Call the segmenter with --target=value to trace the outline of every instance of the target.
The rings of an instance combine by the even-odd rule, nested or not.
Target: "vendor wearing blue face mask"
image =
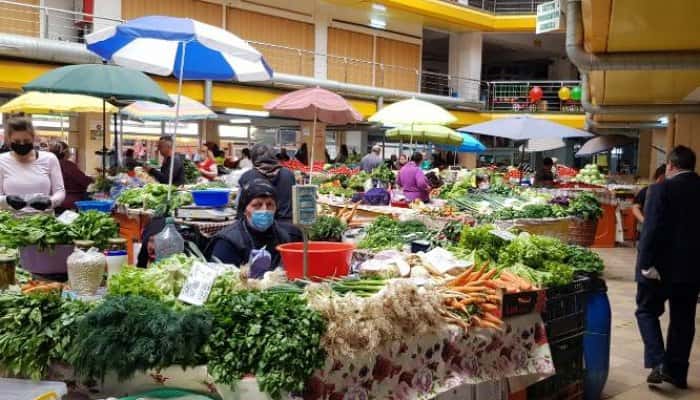
[[[208,248],[211,259],[216,258],[225,263],[239,266],[249,264],[251,278],[261,278],[264,273],[274,269],[280,265],[280,256],[276,248],[278,245],[298,240],[298,230],[291,225],[281,224],[275,221],[275,215],[277,208],[277,202],[275,188],[265,179],[255,179],[243,187],[239,200],[237,211],[238,220],[234,224],[218,233],[212,240]]]

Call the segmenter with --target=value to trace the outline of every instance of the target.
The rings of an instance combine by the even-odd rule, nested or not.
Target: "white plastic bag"
[[[91,296],[95,294],[100,286],[104,277],[106,266],[106,259],[105,255],[95,248],[91,248],[87,251],[83,251],[76,247],[74,251],[67,259],[67,272],[71,288],[79,295],[84,296]]]

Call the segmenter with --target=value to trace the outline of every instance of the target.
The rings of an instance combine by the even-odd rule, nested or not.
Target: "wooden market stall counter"
[[[119,223],[120,231],[120,236],[127,241],[128,262],[131,264],[135,263],[137,255],[134,251],[134,243],[139,243],[141,240],[141,234],[152,218],[152,213],[145,210],[130,209],[118,208],[113,214],[113,218]]]

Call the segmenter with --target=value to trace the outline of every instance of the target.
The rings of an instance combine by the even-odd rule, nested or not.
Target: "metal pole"
[[[307,227],[302,227],[303,245],[303,278],[307,280],[308,272],[308,251],[309,247],[308,232]]]
[[[177,131],[179,123],[180,104],[181,98],[183,79],[184,65],[186,53],[186,48],[187,42],[182,42],[182,54],[180,62],[180,70],[178,78],[178,91],[176,100],[175,125],[173,130],[172,151],[170,162],[169,181],[167,197],[168,204],[171,198],[172,187],[174,167],[174,160],[176,156],[176,143]]]
[[[103,179],[106,175],[106,153],[107,149],[106,148],[106,126],[107,122],[106,115],[106,100],[107,99],[103,98],[103,117],[102,134],[103,138],[102,159],[102,173]]]
[[[315,151],[316,131],[315,133],[318,116],[317,118],[317,109],[314,109],[314,118],[312,126],[312,133],[311,131],[312,139],[312,144],[311,155],[309,175],[309,184],[311,184],[311,181],[313,173]],[[325,130],[324,133],[325,135]]]

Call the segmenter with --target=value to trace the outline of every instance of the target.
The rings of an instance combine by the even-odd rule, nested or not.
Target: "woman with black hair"
[[[396,182],[399,187],[401,187],[405,196],[408,201],[412,201],[418,199],[424,202],[428,202],[430,199],[429,195],[430,193],[431,187],[423,171],[421,170],[420,165],[423,160],[422,154],[416,151],[411,158],[411,161],[401,168],[398,174]]]
[[[265,272],[275,269],[280,265],[281,257],[276,248],[278,245],[294,241],[300,237],[298,231],[293,226],[277,222],[275,216],[277,209],[277,196],[275,188],[265,179],[256,179],[243,186],[237,209],[237,220],[234,224],[220,232],[214,237],[209,245],[207,252],[210,258],[238,266],[249,264],[251,277],[260,278]]]

